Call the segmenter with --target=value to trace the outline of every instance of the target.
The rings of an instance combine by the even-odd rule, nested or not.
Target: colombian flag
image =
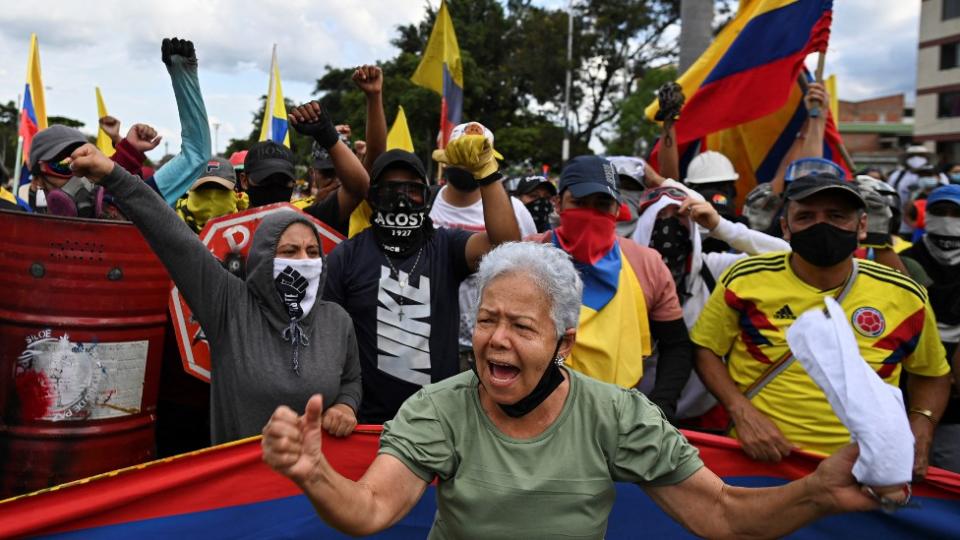
[[[93,538],[261,538],[319,539],[347,538],[322,522],[307,499],[292,482],[270,470],[261,460],[259,437],[93,477],[0,503],[0,537]],[[879,511],[830,516],[813,523],[787,537],[796,539],[851,538],[956,538],[956,516],[960,514],[960,475],[931,468],[926,481],[913,486],[915,505],[889,515]],[[734,439],[692,432],[684,432],[707,466],[730,484],[753,487],[776,486],[812,473],[822,458],[796,451],[778,464],[755,462],[746,457]],[[694,538],[664,513],[636,484],[617,484],[615,503],[609,519],[606,538],[637,538],[639,529],[649,538]],[[326,457],[336,470],[353,481],[361,477],[377,453],[380,426],[360,426],[348,439],[325,438],[322,448]],[[426,538],[436,511],[436,490],[431,486],[406,517],[374,537],[382,539]]]
[[[47,117],[45,105],[44,89],[42,81],[38,41],[36,34],[31,34],[30,47],[26,75],[26,82],[23,102],[19,117],[18,135],[22,140],[22,170],[19,176],[19,185],[28,181],[30,173],[28,166],[30,148],[33,136],[40,131],[47,128]]]
[[[633,269],[616,241],[608,253],[589,263],[573,260],[583,282],[583,295],[576,341],[569,357],[565,361],[566,366],[597,379],[626,388],[632,388],[637,385],[643,374],[643,357],[651,354],[651,336],[643,291]],[[555,231],[552,235],[553,245],[566,251],[560,236]]]
[[[741,0],[737,15],[720,33],[708,49],[678,80],[687,99],[676,126],[678,148],[685,158],[691,157],[692,143],[700,143],[701,149],[719,150],[732,160],[740,175],[738,192],[744,195],[758,182],[770,181],[808,114],[802,100],[800,77],[810,78],[804,72],[804,61],[809,53],[826,51],[832,19],[832,0]],[[839,154],[840,137],[833,119],[828,116],[824,156],[846,168]],[[655,101],[646,110],[651,120],[659,107]]]
[[[460,52],[452,21],[446,4],[443,0],[421,61],[411,79],[415,84],[432,90],[442,95],[441,108],[441,138],[439,147],[444,148],[449,140],[452,128],[461,123],[463,100],[463,71]]]
[[[290,147],[287,114],[285,106],[279,69],[276,44],[274,43],[271,63],[269,85],[260,134],[259,141],[271,140],[279,144]]]

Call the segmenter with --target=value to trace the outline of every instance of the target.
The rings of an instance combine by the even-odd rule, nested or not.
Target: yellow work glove
[[[432,155],[434,160],[450,166],[457,167],[469,171],[477,181],[488,177],[496,172],[499,166],[496,160],[493,147],[489,140],[483,135],[475,134],[465,134],[447,143],[445,150],[435,150]]]

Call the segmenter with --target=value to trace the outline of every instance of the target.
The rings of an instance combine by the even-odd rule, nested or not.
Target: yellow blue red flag
[[[279,144],[290,147],[287,116],[282,89],[276,45],[274,43],[271,63],[269,84],[259,141],[271,140]]]
[[[464,79],[460,51],[453,24],[446,4],[443,0],[421,61],[411,79],[415,84],[432,90],[442,95],[441,108],[441,133],[440,148],[444,148],[449,140],[452,128],[461,123],[462,115]]]
[[[20,112],[18,126],[18,136],[22,138],[22,159],[20,163],[22,172],[19,177],[19,183],[25,183],[29,178],[29,172],[28,168],[30,147],[33,138],[39,131],[47,128],[47,117],[45,105],[44,88],[42,81],[38,40],[36,34],[31,34],[30,45],[26,75],[26,81],[23,101]]]
[[[683,89],[687,101],[676,124],[677,140],[681,153],[689,158],[694,147],[721,151],[731,158],[740,175],[738,192],[745,194],[758,182],[770,181],[808,115],[798,81],[803,74],[805,58],[812,52],[825,52],[828,43],[832,16],[832,0],[741,0],[737,15],[718,35],[709,48],[677,81]],[[832,118],[828,116],[824,155],[846,168],[839,153],[840,137]],[[651,120],[658,109],[656,101],[645,110]],[[657,163],[655,155],[651,159],[653,165]]]

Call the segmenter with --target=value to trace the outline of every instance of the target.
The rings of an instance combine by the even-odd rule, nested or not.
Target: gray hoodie
[[[101,182],[124,213],[139,229],[165,267],[202,327],[211,348],[211,437],[214,445],[258,434],[276,407],[282,404],[302,412],[310,395],[323,394],[325,408],[342,402],[357,411],[361,396],[360,366],[353,323],[344,309],[335,303],[317,300],[310,312],[298,322],[306,338],[299,351],[299,375],[292,369],[292,344],[283,338],[283,332],[289,325],[290,319],[275,286],[273,274],[273,261],[279,237],[290,224],[301,222],[313,226],[303,214],[292,210],[274,213],[264,218],[254,234],[247,262],[246,281],[239,279],[226,270],[160,196],[138,178],[117,166]]]

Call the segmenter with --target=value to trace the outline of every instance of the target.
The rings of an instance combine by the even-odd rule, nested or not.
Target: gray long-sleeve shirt
[[[345,310],[335,303],[317,300],[310,312],[299,322],[308,340],[299,353],[300,374],[295,373],[291,365],[292,345],[281,336],[290,321],[274,284],[273,261],[280,235],[291,224],[300,222],[314,228],[306,217],[295,211],[273,213],[264,218],[254,234],[247,262],[246,281],[230,274],[156,192],[118,166],[100,182],[115,198],[122,211],[139,229],[166,268],[204,330],[211,352],[211,439],[216,444],[258,434],[278,405],[285,405],[302,412],[310,395],[323,394],[325,407],[342,402],[357,411],[361,396],[360,364],[353,324]]]

